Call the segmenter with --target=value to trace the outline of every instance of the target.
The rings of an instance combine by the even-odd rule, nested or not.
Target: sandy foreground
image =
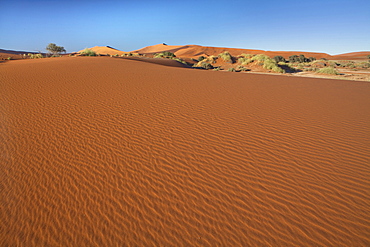
[[[0,246],[370,246],[370,83],[362,82],[210,71],[171,67],[137,61],[104,57],[64,57],[35,60],[21,60],[0,63]]]

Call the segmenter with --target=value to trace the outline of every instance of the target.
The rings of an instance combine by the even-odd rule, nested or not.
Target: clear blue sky
[[[104,1],[88,0],[0,0],[0,48],[5,49],[33,51],[44,51],[48,43],[55,43],[66,48],[67,52],[77,51],[87,47],[108,45],[124,51],[129,51],[164,42],[170,45],[179,45],[194,44],[210,46],[283,51],[306,51],[325,52],[331,54],[370,50],[370,0],[257,0],[253,1],[243,0],[186,1],[172,0],[108,0]]]

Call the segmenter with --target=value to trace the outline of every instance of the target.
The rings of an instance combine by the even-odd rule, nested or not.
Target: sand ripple
[[[0,65],[0,159],[1,163],[0,180],[1,209],[0,214],[0,246],[370,246],[370,166],[370,84],[360,82],[217,72],[175,68],[119,59],[78,57],[68,58],[16,61]]]

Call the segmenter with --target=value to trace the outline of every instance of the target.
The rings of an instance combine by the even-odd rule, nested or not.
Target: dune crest
[[[125,53],[127,53],[126,52],[118,50],[109,46],[96,46],[89,49],[99,54],[104,54],[113,55],[117,55],[115,54],[121,55]],[[81,52],[85,49],[78,51],[79,54]]]
[[[333,59],[367,59],[367,55],[370,55],[370,51],[364,52],[357,52],[345,54],[341,54],[332,56],[328,54],[324,53],[314,52],[290,51],[270,51],[247,49],[230,48],[222,47],[211,47],[195,45],[173,46],[159,44],[132,51],[134,52],[146,54],[152,54],[167,51],[173,52],[176,56],[181,57],[185,57],[190,58],[199,56],[204,55],[210,56],[211,55],[217,55],[227,50],[232,56],[237,56],[243,54],[264,54],[268,56],[272,57],[280,55],[286,58],[293,55],[298,55],[302,54],[308,57],[314,57],[318,59],[322,58]]]

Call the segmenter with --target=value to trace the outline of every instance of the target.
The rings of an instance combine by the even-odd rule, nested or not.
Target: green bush
[[[339,73],[335,68],[331,67],[325,67],[327,68],[323,68],[317,71],[317,73],[325,74],[338,75],[339,75]]]
[[[202,61],[203,60],[207,58],[203,56],[199,56],[198,61]]]
[[[285,71],[281,68],[279,66],[276,62],[276,61],[270,58],[268,58],[264,61],[263,68],[274,71],[275,72],[280,73],[284,73]]]
[[[282,62],[286,62],[285,58],[282,56],[276,56],[273,58],[277,63]]]
[[[269,59],[270,59],[267,55],[261,54],[257,54],[259,55],[256,55],[253,57],[252,58],[253,61],[261,61],[261,62],[266,60]]]
[[[243,66],[238,66],[238,70],[243,71],[248,71],[248,69]]]
[[[242,57],[238,59],[238,62],[243,65],[247,65],[253,61],[251,60],[253,59],[249,58]]]
[[[175,54],[167,51],[163,52],[154,54],[154,58],[168,58],[172,59],[172,58],[176,57]]]
[[[216,71],[220,71],[222,69],[219,67],[217,67],[212,70]]]
[[[87,48],[85,49],[79,53],[81,54],[79,55],[88,56],[94,56],[98,55],[92,50]]]
[[[228,71],[231,72],[236,72],[235,68],[229,68]]]
[[[194,67],[203,68],[209,70],[209,69],[213,69],[214,67],[209,63],[205,61],[201,61],[199,62],[192,67]]]
[[[229,63],[233,63],[232,57],[228,51],[226,51],[224,52],[219,54],[218,57],[219,57],[224,60],[224,61]]]

